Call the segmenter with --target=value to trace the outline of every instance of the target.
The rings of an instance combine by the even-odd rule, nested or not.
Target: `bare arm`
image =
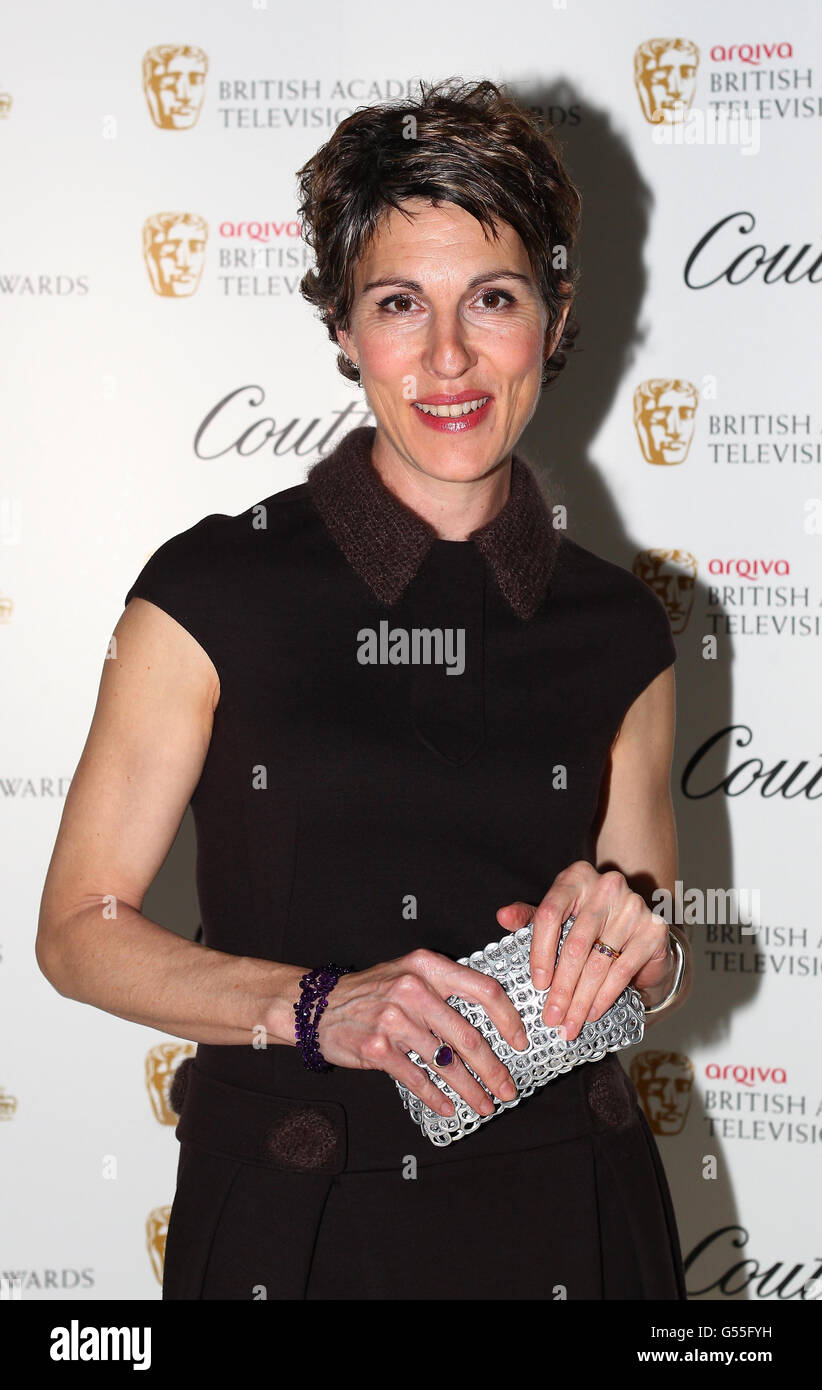
[[[645,689],[627,711],[611,749],[610,764],[597,835],[595,860],[597,871],[619,870],[634,890],[653,908],[652,894],[655,888],[666,888],[673,897],[677,872],[677,838],[670,786],[671,766],[675,728],[675,680],[673,666],[667,667]],[[670,924],[685,953],[685,967],[680,994],[661,1014],[647,1016],[647,1026],[672,1015],[687,1000],[692,984],[692,951],[686,927]],[[671,986],[668,980],[662,988],[644,991],[647,1004],[659,1003]]]
[[[206,760],[219,693],[218,675],[207,653],[181,625],[152,603],[134,597],[115,628],[117,657],[105,661],[90,732],[68,793],[41,900],[36,949],[39,967],[59,993],[116,1015],[192,1041],[215,1044],[248,1044],[261,1024],[269,1042],[294,1044],[293,1003],[299,998],[299,978],[305,968],[221,952],[187,940],[142,915],[141,904],[174,839]]]

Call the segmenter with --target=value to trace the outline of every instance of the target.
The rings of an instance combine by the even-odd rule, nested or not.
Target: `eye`
[[[400,294],[398,293],[380,301],[378,305],[379,309],[388,312],[393,312],[387,306],[399,301],[411,302],[411,297],[406,294]]]
[[[413,304],[411,295],[398,293],[379,301],[378,308],[385,312],[400,316],[408,311],[404,309],[395,310],[387,307],[398,303]],[[515,302],[513,295],[506,291],[497,289],[487,289],[481,293],[480,300],[484,300],[496,298],[502,300],[506,303],[511,303]],[[492,313],[500,310],[492,308]]]
[[[514,296],[506,291],[495,289],[484,290],[480,299],[495,298],[502,299],[508,303],[514,303]]]

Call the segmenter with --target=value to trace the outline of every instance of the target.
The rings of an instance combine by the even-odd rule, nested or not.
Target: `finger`
[[[617,981],[624,972],[616,972],[615,968],[635,940],[642,922],[649,910],[638,894],[629,894],[615,914],[608,918],[603,939],[608,945],[622,953],[618,958],[610,957],[592,946],[584,962],[562,1021],[567,1039],[571,1040],[577,1037],[588,1018],[594,1001],[600,993],[610,998],[609,1007],[624,987],[616,988]]]
[[[516,1087],[506,1066],[496,1055],[478,1029],[453,1007],[447,1004],[432,992],[430,1002],[424,1009],[423,1023],[446,1042],[492,1094],[502,1100],[507,1101],[515,1098],[517,1093]],[[471,972],[475,976],[481,972]]]
[[[427,1075],[425,1071],[399,1048],[391,1048],[386,1054],[384,1063],[381,1069],[398,1081],[427,1106],[435,1112],[449,1117],[455,1114],[454,1104]]]
[[[528,1041],[522,1018],[512,1000],[503,986],[496,978],[472,967],[452,963],[442,972],[441,981],[442,987],[447,990],[445,998],[452,994],[480,1005],[503,1038],[518,1050],[526,1049]]]
[[[601,1017],[627,987],[632,984],[637,988],[636,976],[645,973],[647,965],[654,961],[658,968],[657,979],[648,978],[641,987],[648,988],[665,978],[670,969],[673,953],[673,948],[666,923],[661,922],[664,938],[661,944],[658,939],[660,927],[652,918],[650,927],[643,928],[626,946],[619,960],[611,962],[611,967],[590,1007],[586,1021],[596,1020]]]
[[[477,1114],[486,1115],[493,1113],[495,1106],[494,1102],[502,1097],[490,1095],[487,1089],[482,1087],[455,1052],[453,1062],[443,1069],[434,1067],[451,1089],[459,1094]]]
[[[635,982],[637,988],[653,988],[669,975],[674,958],[674,934],[662,917],[652,912],[646,926],[655,930],[656,947],[638,972]]]
[[[641,908],[638,915],[634,914],[632,931],[622,948],[622,954],[618,962],[611,961],[611,971],[606,975],[596,996],[590,1004],[586,1021],[591,1018],[599,1018],[638,974],[654,963],[655,968],[650,971],[647,981],[649,985],[664,978],[670,967],[672,948],[668,926],[664,919],[657,914],[650,911],[641,899]],[[620,968],[612,976],[611,972],[618,964]]]
[[[608,918],[608,908],[589,905],[582,908],[564,941],[543,1012],[544,1021],[548,1027],[558,1026],[564,1021],[580,977],[589,958],[593,942],[606,931],[605,924]],[[602,938],[611,943],[607,935]]]
[[[433,1060],[441,1041],[448,1041],[409,1017],[406,1024],[396,1031],[392,1040],[395,1044],[400,1043],[405,1050],[413,1048],[417,1055],[478,1113],[485,1115],[491,1114],[494,1108],[493,1099],[468,1070],[457,1052],[455,1045],[449,1042],[453,1055],[453,1060],[444,1066],[439,1065]],[[508,1077],[507,1069],[503,1068],[504,1074]]]
[[[406,971],[392,984],[392,999],[382,1012],[382,1023],[392,1038],[405,1029],[405,1014],[413,1019],[415,1025],[429,1029],[455,1050],[490,1092],[504,1100],[513,1100],[518,1093],[508,1070],[477,1029],[442,997],[459,996],[480,1004],[500,1033],[514,1046],[514,1019],[527,1044],[524,1026],[515,1007],[499,982],[479,971],[441,957],[426,957],[421,960],[427,974]],[[497,1022],[497,1017],[504,1026],[505,1032]]]
[[[646,948],[632,941],[617,960],[612,961],[610,968],[589,1010],[589,1019],[599,1019],[630,984],[642,962],[646,957]]]
[[[556,961],[557,950],[562,924],[574,913],[579,893],[579,886],[564,880],[554,884],[539,904],[533,916],[534,925],[530,961],[531,976],[536,990],[546,990],[552,982]]]
[[[499,909],[496,915],[498,923],[505,929],[513,932],[525,926],[532,920],[535,909],[532,905],[521,902],[514,902]]]

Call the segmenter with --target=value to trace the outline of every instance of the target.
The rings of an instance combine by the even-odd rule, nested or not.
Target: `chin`
[[[440,460],[430,456],[420,455],[418,448],[412,455],[418,467],[428,476],[442,481],[465,482],[475,481],[487,476],[499,462],[495,454],[484,456],[478,451],[473,457],[462,459],[445,457]]]

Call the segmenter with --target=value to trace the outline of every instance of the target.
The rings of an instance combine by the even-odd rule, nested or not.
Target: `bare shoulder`
[[[219,685],[213,663],[200,645],[176,620],[148,600],[133,598],[119,619],[102,669],[96,703],[83,750],[68,791],[43,894],[38,944],[45,953],[72,913],[109,895],[140,910],[144,895],[168,853],[203,770],[210,744]]]
[[[136,596],[130,599],[113,632],[111,671],[116,683],[126,683],[133,699],[146,698],[160,700],[176,691],[187,694],[213,715],[220,698],[220,678],[211,656],[186,627],[163,608],[147,598]]]
[[[675,671],[672,663],[652,678],[627,708],[611,747],[620,753],[633,750],[646,756],[649,763],[653,762],[656,754],[670,763],[675,733],[676,705]]]

